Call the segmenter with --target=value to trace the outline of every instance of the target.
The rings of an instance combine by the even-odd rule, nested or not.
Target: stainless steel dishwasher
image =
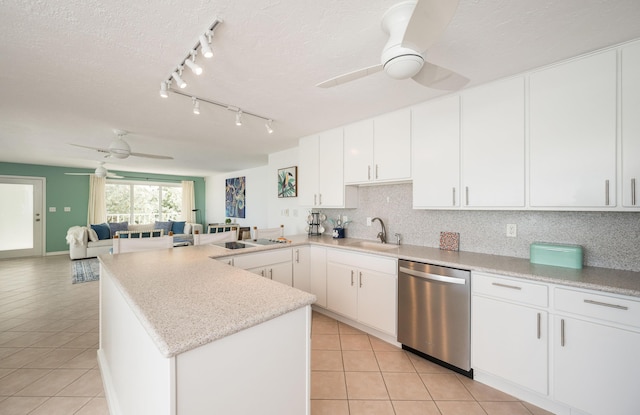
[[[402,344],[403,348],[423,356],[469,377],[474,377],[470,364],[470,271],[408,261],[399,260],[398,287],[398,342]]]

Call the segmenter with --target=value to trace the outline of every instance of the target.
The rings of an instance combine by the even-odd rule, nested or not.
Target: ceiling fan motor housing
[[[119,159],[123,159],[129,157],[131,150],[129,145],[119,136],[116,140],[112,141],[112,142],[109,146],[109,152],[111,156]]]
[[[389,38],[383,50],[381,57],[381,62],[384,67],[385,72],[394,79],[407,79],[412,77],[420,71],[424,63],[424,59],[420,52],[406,47],[402,47],[402,41],[408,24],[417,2],[415,1],[408,1],[397,4],[389,9],[384,15],[382,19],[382,29],[389,34]]]

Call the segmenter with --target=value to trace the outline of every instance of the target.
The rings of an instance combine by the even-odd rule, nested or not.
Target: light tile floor
[[[87,415],[108,414],[96,356],[98,344],[98,282],[71,285],[71,262],[66,255],[38,258],[0,260],[0,415]],[[312,331],[312,415],[374,415],[379,414],[402,415],[475,415],[549,415],[547,412],[459,375],[314,311]]]

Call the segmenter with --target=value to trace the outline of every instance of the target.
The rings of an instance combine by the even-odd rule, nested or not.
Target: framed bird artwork
[[[278,169],[278,198],[293,197],[297,197],[297,166],[293,166],[285,168]]]

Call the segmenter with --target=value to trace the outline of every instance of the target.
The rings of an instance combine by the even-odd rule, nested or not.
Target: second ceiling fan
[[[383,49],[381,57],[381,63],[344,74],[327,80],[315,86],[325,88],[334,87],[372,74],[383,70],[391,77],[395,79],[412,79],[420,84],[431,88],[447,90],[456,90],[461,88],[469,82],[467,78],[453,71],[425,61],[424,52],[435,43],[452,19],[458,6],[458,0],[413,0],[399,3],[389,8],[382,18],[382,29],[389,35],[389,39]]]
[[[174,157],[144,153],[132,152],[130,147],[123,137],[127,135],[127,131],[115,129],[113,131],[116,137],[111,143],[108,148],[99,148],[75,144],[70,144],[74,146],[95,150],[106,154],[106,157],[112,157],[120,159],[124,159],[131,156],[147,158],[171,160]]]

